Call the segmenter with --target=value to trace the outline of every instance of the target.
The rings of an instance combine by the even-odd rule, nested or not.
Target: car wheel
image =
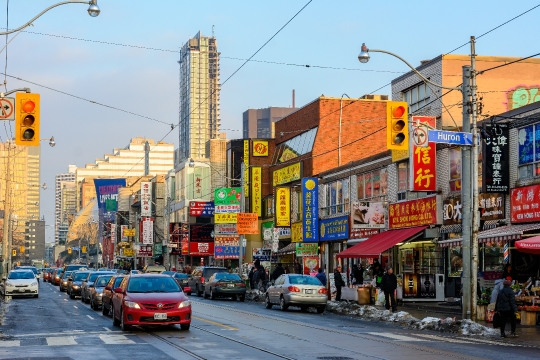
[[[69,296],[70,296],[70,299],[75,299],[75,297],[71,292]]]
[[[126,324],[124,319],[123,312],[121,309],[120,314],[120,327],[122,331],[129,331],[131,330],[131,326]]]
[[[244,302],[245,300],[245,295],[241,295],[238,297],[240,302]]]
[[[215,300],[216,298],[216,296],[211,287],[210,289],[210,296],[211,300]]]
[[[324,313],[325,309],[325,306],[319,306],[321,307],[317,307],[317,313],[321,314]]]
[[[181,324],[180,326],[181,330],[189,330],[190,328],[190,324]]]
[[[307,306],[301,306],[300,308],[302,312],[306,312],[308,308]]]
[[[34,297],[34,298],[38,298],[39,296],[39,294],[35,294]]]
[[[90,301],[90,305],[91,309],[96,310],[97,310],[94,304],[93,299],[91,296]]]
[[[203,296],[205,299],[209,297],[206,292],[205,290],[203,293]]]
[[[289,306],[286,303],[283,296],[281,296],[280,299],[280,308],[282,311],[286,311],[287,310]]]
[[[111,308],[112,318],[113,326],[118,326],[120,325],[120,321],[116,319],[114,309],[114,305],[111,304]]]
[[[270,301],[269,296],[270,295],[266,295],[265,300],[265,305],[266,309],[271,309],[273,305]]]
[[[196,294],[199,298],[200,297],[202,292],[199,290],[199,286],[197,284],[196,289]]]

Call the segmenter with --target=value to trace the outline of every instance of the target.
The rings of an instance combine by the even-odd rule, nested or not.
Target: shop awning
[[[512,240],[520,240],[524,232],[536,230],[540,230],[540,223],[533,224],[519,224],[503,226],[482,231],[478,235],[479,243],[484,244],[482,243],[498,242],[500,243]],[[461,246],[463,238],[457,238],[441,241],[437,244],[442,247],[450,247]]]
[[[540,236],[536,236],[528,239],[517,241],[515,242],[515,246],[518,251],[521,252],[533,254],[540,254]]]
[[[373,257],[378,256],[385,251],[397,244],[411,239],[428,227],[426,226],[412,228],[386,231],[373,236],[359,244],[345,250],[336,255],[339,258],[352,258]]]
[[[289,254],[296,253],[296,243],[291,243],[274,253],[277,255],[284,255]]]

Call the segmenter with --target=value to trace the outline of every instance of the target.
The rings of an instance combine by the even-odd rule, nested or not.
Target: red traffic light
[[[404,106],[397,106],[393,111],[393,117],[398,118],[402,117],[405,112],[405,110]]]
[[[29,100],[25,102],[22,107],[23,111],[27,113],[31,113],[35,108],[35,103],[33,101]]]

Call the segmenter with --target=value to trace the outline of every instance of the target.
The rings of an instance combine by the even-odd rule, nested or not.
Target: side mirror
[[[112,287],[111,286],[107,286],[106,285],[105,290],[110,290],[108,291],[112,290]]]
[[[117,293],[123,294],[124,292],[122,288],[116,288],[115,287],[114,292]]]

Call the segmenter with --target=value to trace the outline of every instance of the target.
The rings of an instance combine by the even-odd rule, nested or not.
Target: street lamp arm
[[[54,8],[62,5],[76,3],[92,5],[97,5],[97,0],[86,1],[82,0],[69,0],[71,1],[66,1],[62,2],[52,5],[45,9],[33,18],[23,25],[15,29],[8,30],[4,32],[0,32],[0,35],[5,35],[13,33],[21,30],[31,25],[31,24],[45,13],[50,10]]]
[[[25,88],[21,88],[15,89],[2,93],[0,93],[0,98],[2,98],[13,93],[18,92],[22,92],[31,93],[31,89],[26,87]]]
[[[424,81],[436,87],[444,89],[453,90],[457,90],[461,91],[463,89],[460,87],[449,87],[434,83],[425,77],[419,72],[410,64],[404,59],[398,55],[391,52],[385,50],[373,49],[369,49],[369,52],[378,52],[388,54],[393,56],[399,59],[403,62]]]

